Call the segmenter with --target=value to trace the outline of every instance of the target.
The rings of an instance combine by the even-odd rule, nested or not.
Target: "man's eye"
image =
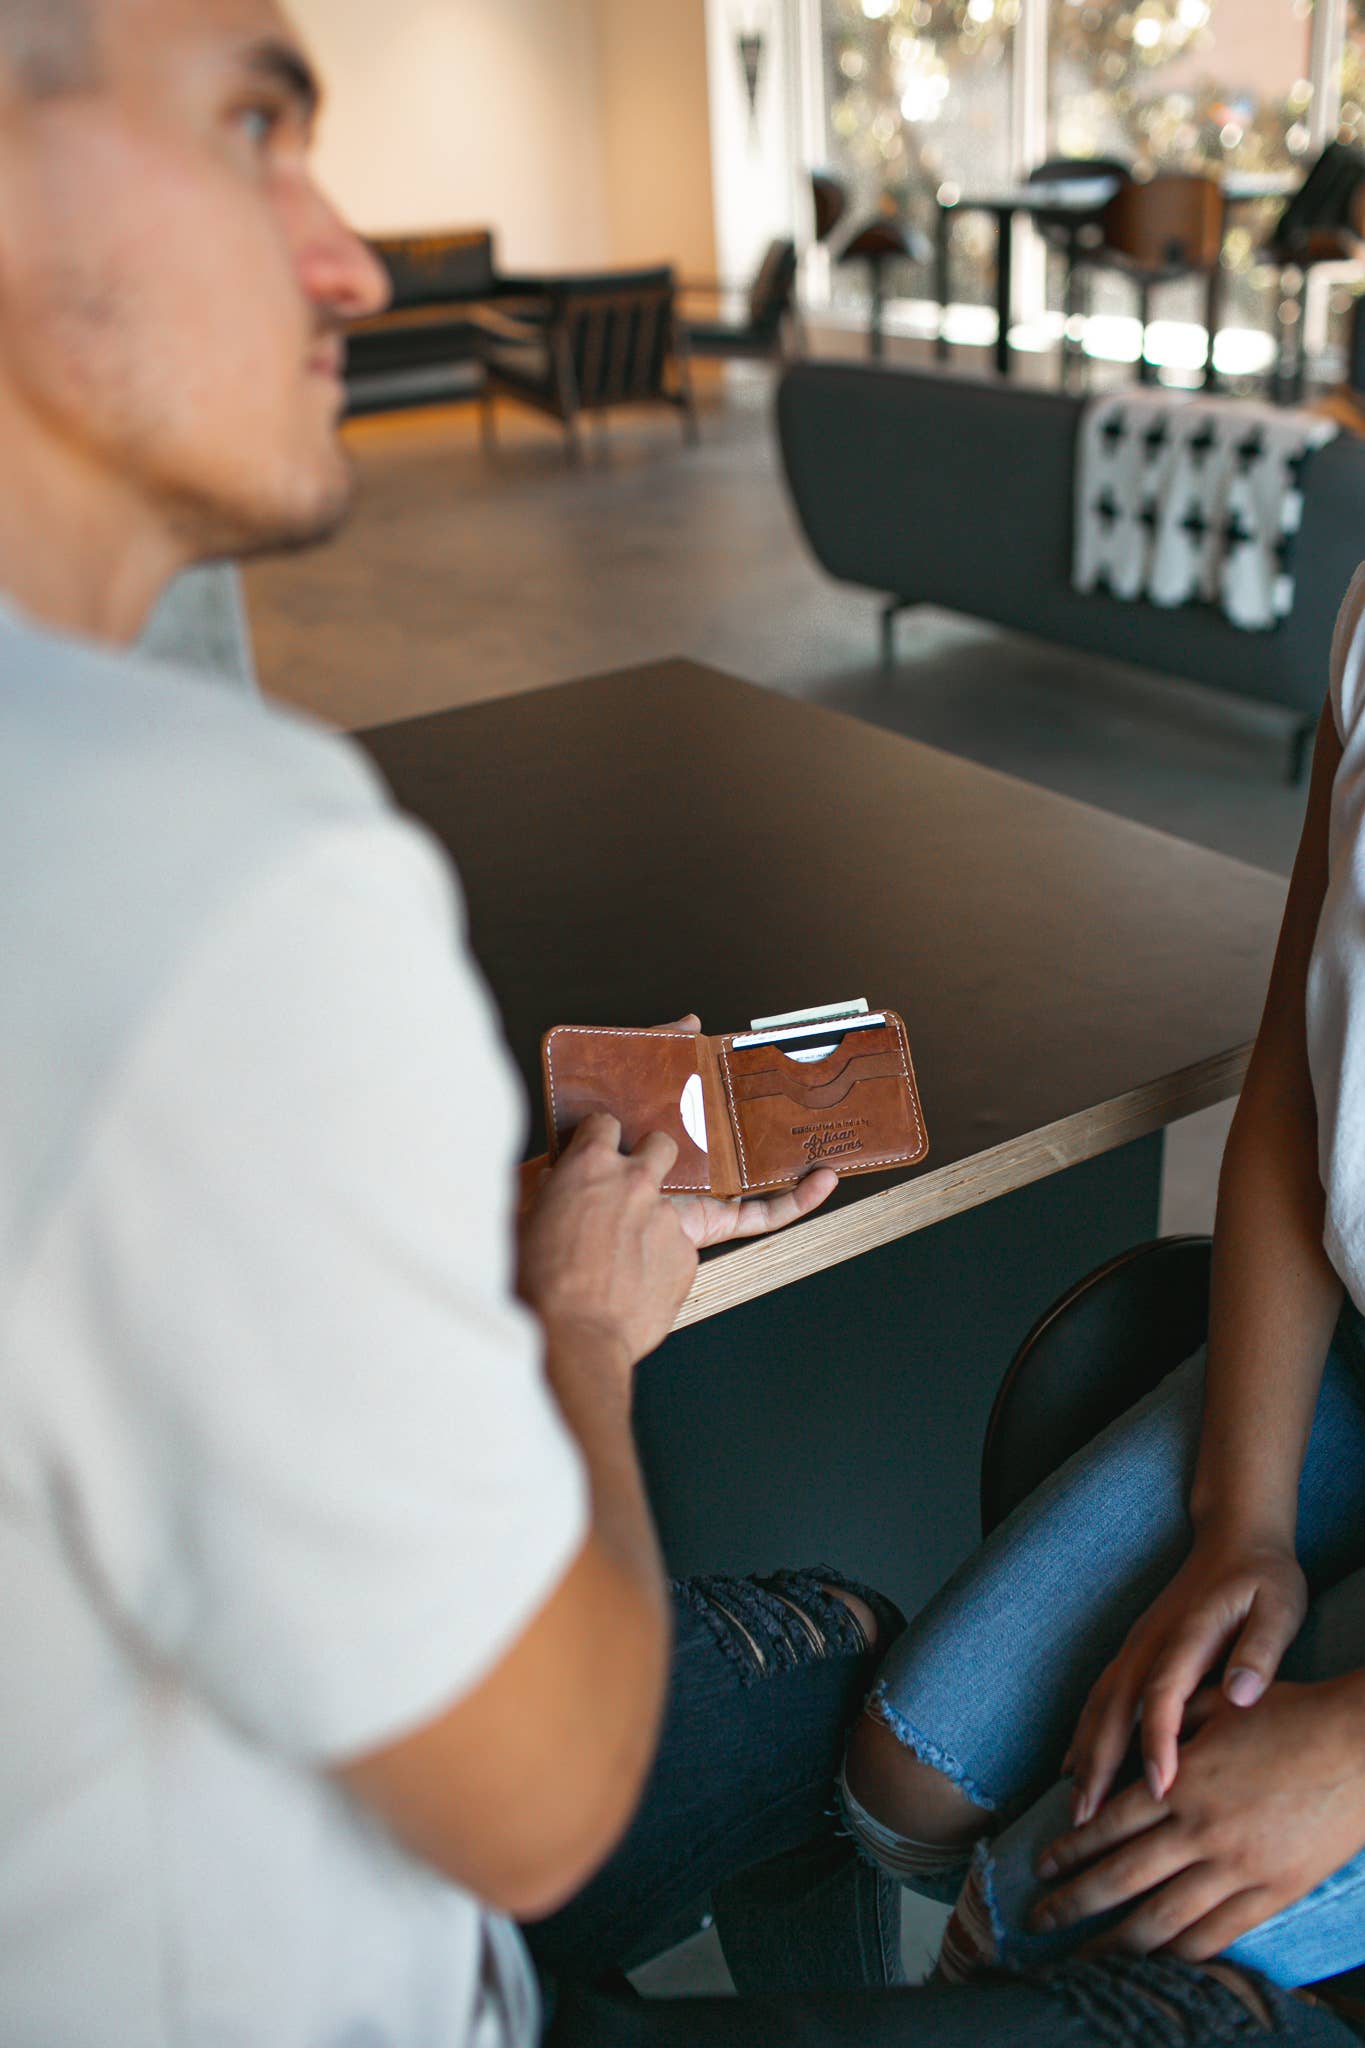
[[[238,116],[239,125],[250,143],[257,148],[263,147],[268,143],[278,126],[280,117],[277,109],[264,105],[254,105],[242,109]]]

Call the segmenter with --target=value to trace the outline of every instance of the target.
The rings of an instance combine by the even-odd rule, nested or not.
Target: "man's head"
[[[78,488],[96,518],[102,492],[167,535],[170,553],[186,559],[298,544],[331,531],[349,500],[349,474],[335,434],[341,399],[341,322],[383,303],[383,273],[322,198],[307,170],[317,91],[306,58],[272,0],[0,0],[0,419],[9,446],[22,441],[35,490]]]

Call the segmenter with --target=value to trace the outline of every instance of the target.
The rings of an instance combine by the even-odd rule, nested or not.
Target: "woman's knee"
[[[867,1708],[849,1735],[843,1778],[846,1793],[878,1827],[919,1846],[936,1846],[963,1856],[992,1824],[992,1816],[945,1773],[920,1759],[896,1734],[874,1707]]]

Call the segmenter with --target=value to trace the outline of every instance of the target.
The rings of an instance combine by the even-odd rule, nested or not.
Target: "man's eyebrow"
[[[311,120],[317,113],[322,97],[318,77],[302,53],[292,44],[283,40],[268,38],[249,45],[243,56],[244,69],[256,77],[277,84],[294,100],[302,119]]]

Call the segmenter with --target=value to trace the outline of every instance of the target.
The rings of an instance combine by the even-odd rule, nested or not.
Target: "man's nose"
[[[389,275],[375,254],[316,190],[299,256],[300,275],[311,301],[344,319],[358,319],[384,310],[392,294]]]

